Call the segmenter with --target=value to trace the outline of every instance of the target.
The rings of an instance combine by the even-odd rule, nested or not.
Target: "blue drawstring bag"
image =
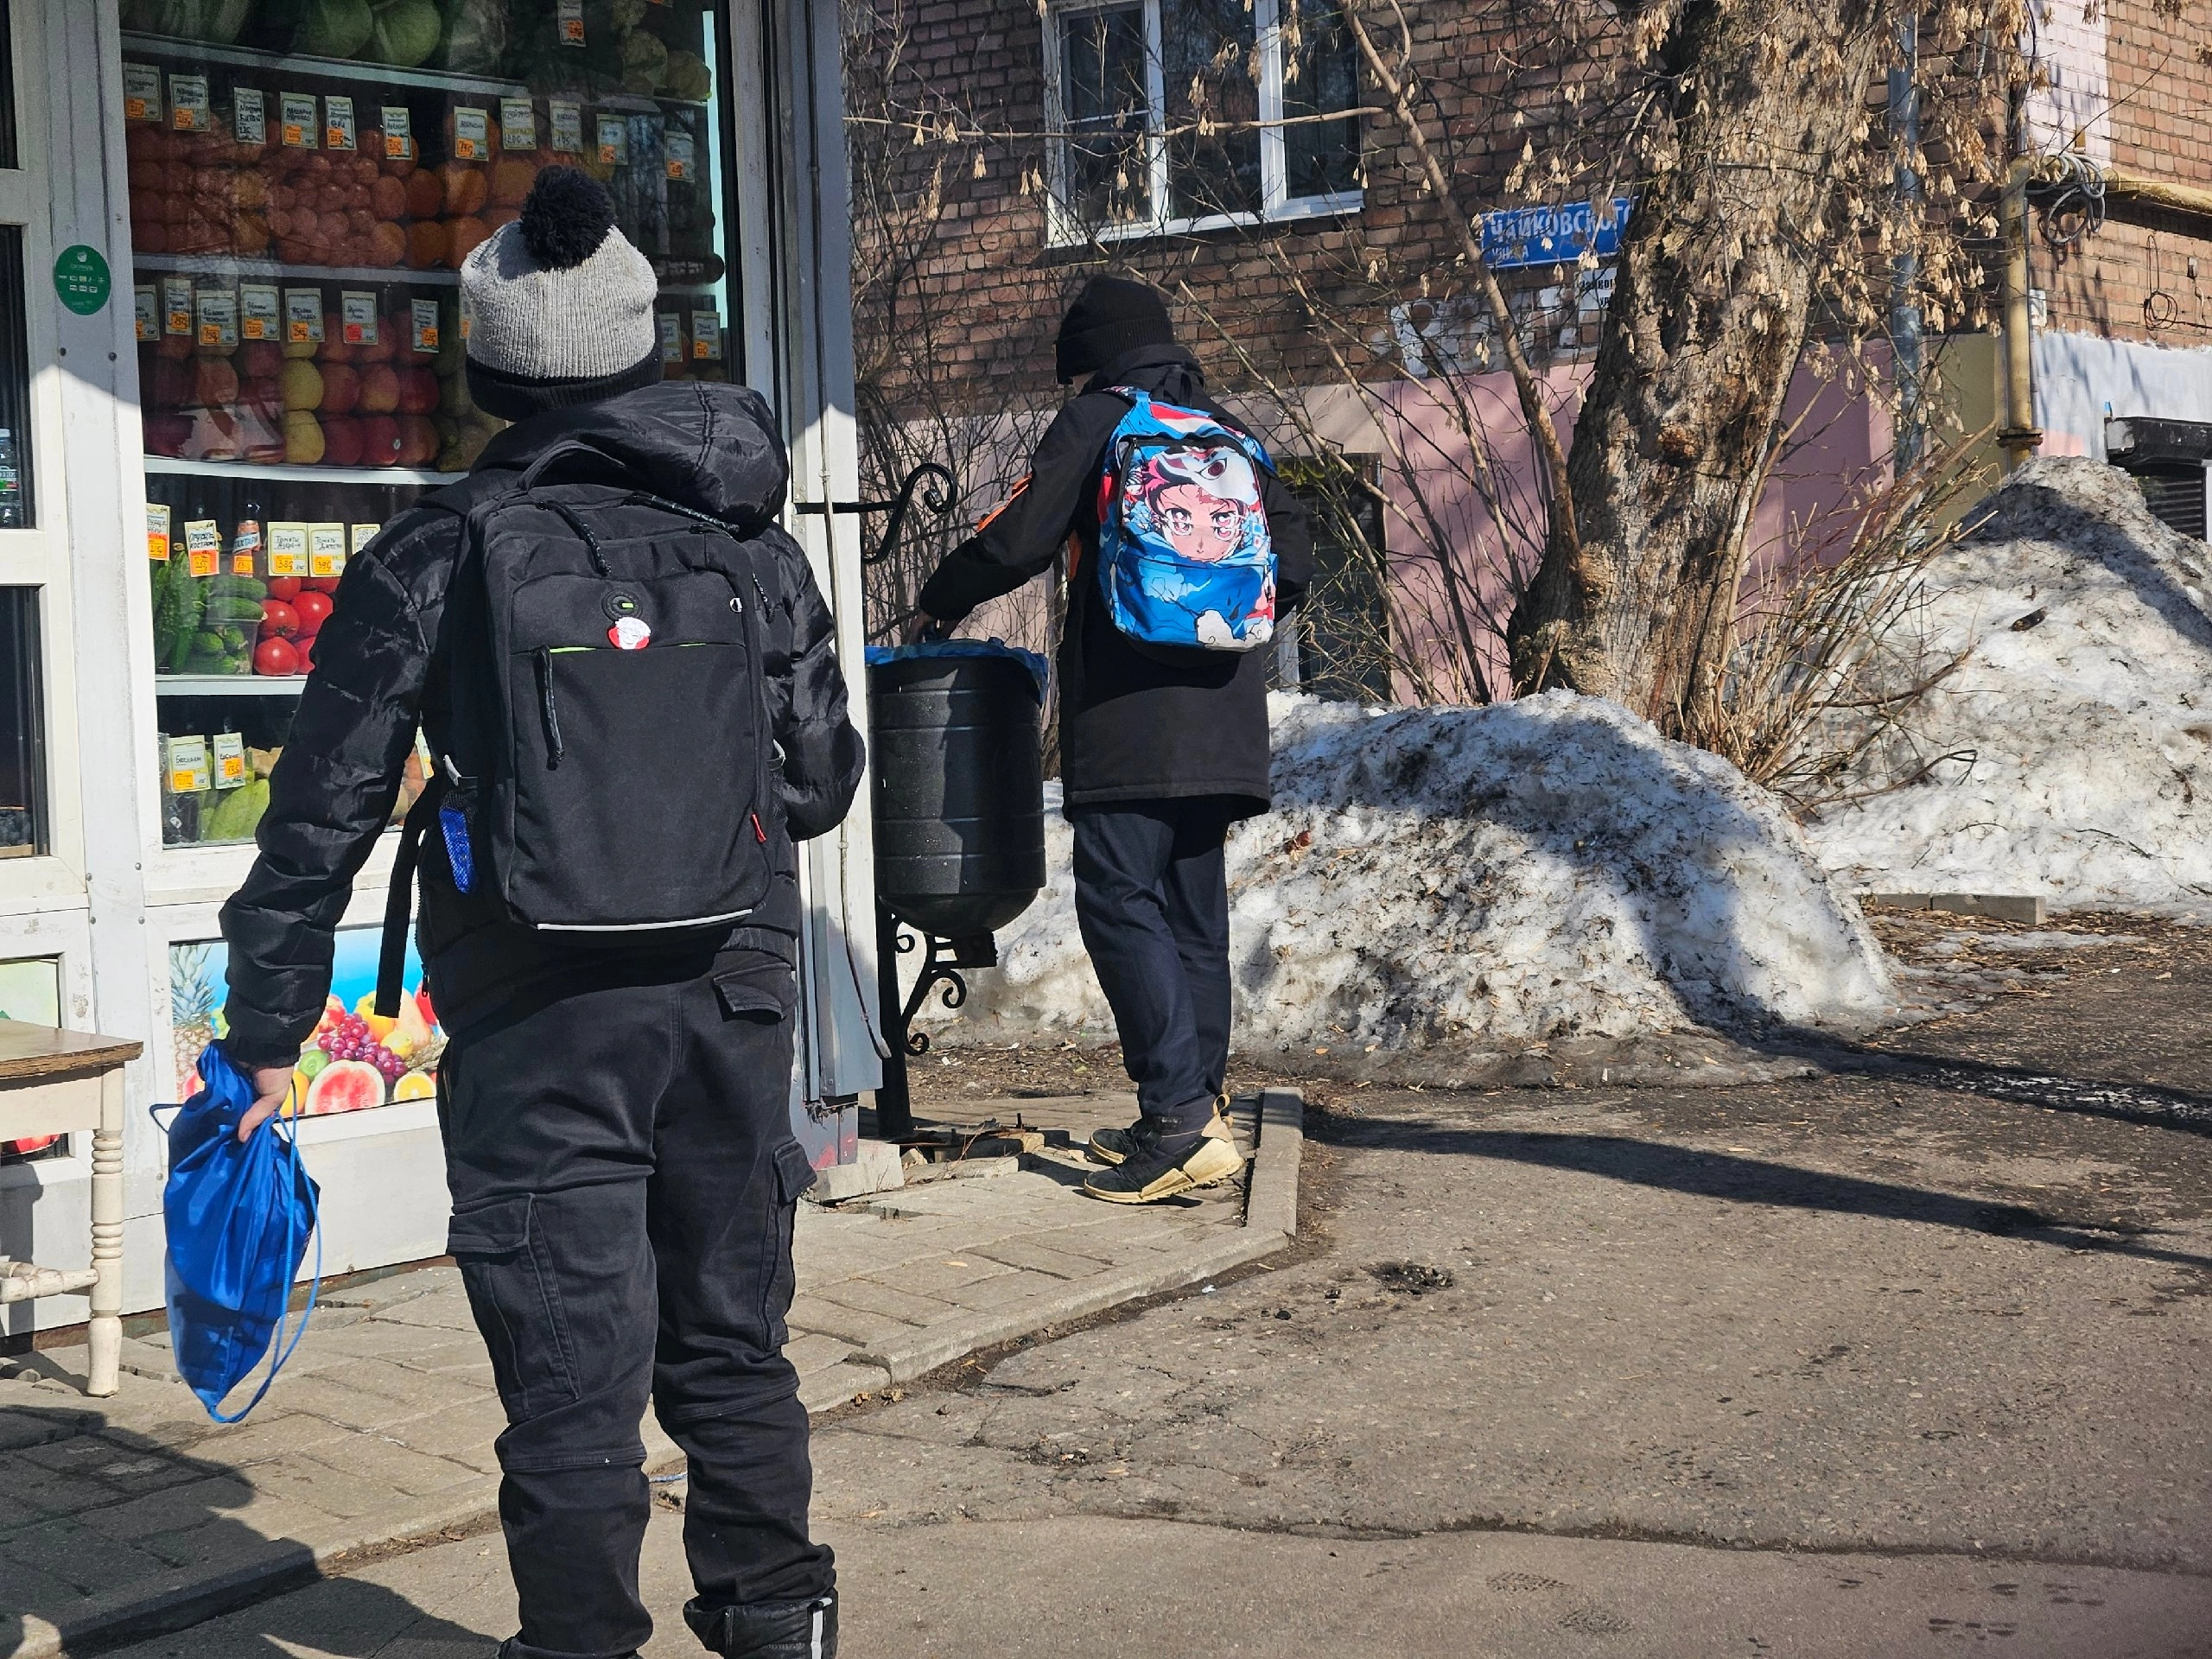
[[[204,1088],[179,1108],[168,1128],[170,1172],[163,1192],[168,1323],[176,1370],[217,1422],[237,1422],[261,1401],[303,1333],[319,1292],[321,1257],[317,1185],[304,1173],[293,1128],[280,1116],[270,1119],[242,1144],[235,1131],[254,1097],[249,1079],[212,1043],[203,1052],[198,1067]],[[307,1306],[286,1342],[284,1315],[310,1236],[316,1240],[316,1266]],[[226,1415],[220,1403],[267,1353],[274,1353],[268,1376],[244,1408]]]

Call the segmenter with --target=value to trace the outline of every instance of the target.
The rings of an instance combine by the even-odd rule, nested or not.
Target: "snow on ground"
[[[1927,642],[1937,661],[1966,649],[1965,662],[1910,716],[1910,749],[1921,756],[1960,754],[1924,781],[1822,811],[1807,830],[1825,864],[1858,890],[2044,894],[2056,909],[2132,908],[2212,917],[2212,571],[2205,544],[2172,531],[2151,516],[2129,476],[2094,461],[2051,458],[2031,462],[1982,506],[1996,518],[1928,572]],[[1864,783],[1904,774],[1912,758],[1904,744],[1873,759]]]
[[[1370,709],[1295,696],[1274,700],[1275,810],[1233,831],[1229,861],[1238,1052],[1344,1074],[1446,1080],[1478,1075],[1503,1052],[1576,1039],[1632,1039],[1703,1025],[1740,1032],[1777,1025],[1861,1029],[1892,1014],[1895,997],[1881,954],[1851,901],[1826,879],[1778,803],[1715,756],[1662,739],[1649,725],[1610,702],[1557,692],[1497,707]],[[926,1016],[938,1043],[1107,1038],[1111,1020],[1084,954],[1073,915],[1070,834],[1051,803],[1047,891],[1000,937],[1003,969],[970,975],[971,1001],[956,1017]]]

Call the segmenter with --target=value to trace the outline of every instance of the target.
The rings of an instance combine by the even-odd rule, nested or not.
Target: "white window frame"
[[[1287,194],[1287,160],[1283,123],[1284,58],[1280,0],[1250,0],[1262,70],[1259,85],[1262,199],[1260,211],[1179,217],[1166,215],[1170,198],[1161,0],[1135,0],[1144,19],[1147,59],[1147,138],[1145,145],[1152,217],[1117,224],[1086,225],[1068,207],[1067,121],[1062,79],[1065,21],[1097,12],[1133,9],[1131,0],[1053,0],[1044,9],[1045,111],[1047,134],[1046,209],[1048,245],[1058,247],[1243,227],[1359,213],[1364,204],[1362,189],[1294,198]]]

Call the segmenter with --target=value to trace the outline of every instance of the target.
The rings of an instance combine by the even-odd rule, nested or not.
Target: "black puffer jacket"
[[[444,753],[448,707],[447,656],[476,642],[442,637],[447,592],[461,552],[461,520],[439,505],[419,504],[393,520],[346,569],[272,782],[252,872],[221,913],[229,952],[226,1050],[239,1064],[289,1062],[319,1020],[329,991],[334,929],[393,807],[419,721],[434,753]],[[842,820],[863,773],[863,745],[848,717],[846,683],[834,653],[832,620],[801,550],[776,524],[788,480],[788,461],[766,403],[753,391],[726,385],[674,381],[527,420],[503,432],[486,448],[475,472],[521,470],[553,443],[581,442],[607,455],[652,492],[722,520],[768,553],[781,587],[769,621],[766,652],[771,713],[782,757],[779,820],[770,830],[779,875],[769,899],[745,925],[712,941],[687,940],[685,958],[764,948],[791,959],[801,920],[792,841],[819,835]],[[518,928],[454,887],[439,836],[428,836],[423,849],[419,938],[433,999],[448,1031],[459,1029],[525,988],[606,969],[608,957],[668,948],[630,944],[598,948]]]
[[[1064,799],[1069,806],[1216,795],[1236,798],[1246,814],[1265,810],[1269,799],[1269,747],[1266,704],[1268,649],[1168,663],[1141,653],[1115,627],[1096,582],[1099,482],[1107,442],[1130,404],[1109,389],[1124,385],[1237,425],[1208,394],[1194,357],[1179,346],[1152,346],[1129,352],[1093,378],[1057,416],[1035,449],[1028,486],[976,535],[952,550],[918,596],[922,610],[949,623],[1051,568],[1073,536],[1083,544],[1058,658]],[[1305,511],[1278,480],[1268,476],[1264,499],[1278,562],[1277,614],[1294,607],[1312,579],[1311,536]]]

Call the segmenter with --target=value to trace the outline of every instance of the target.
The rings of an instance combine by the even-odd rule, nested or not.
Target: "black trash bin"
[[[912,1134],[905,1060],[927,1048],[924,1036],[909,1037],[908,1018],[934,982],[946,982],[946,1003],[956,1007],[966,994],[959,969],[996,965],[995,931],[1020,916],[1045,885],[1041,741],[1042,659],[994,644],[961,641],[870,651],[868,668],[880,1001],[888,1052],[876,1102],[877,1135],[893,1140]],[[922,937],[920,976],[902,1005],[897,968],[900,924]]]
[[[961,941],[988,934],[1019,917],[1045,885],[1039,690],[1029,661],[1010,650],[950,652],[918,647],[880,656],[868,666],[877,893],[893,914],[918,931]]]

